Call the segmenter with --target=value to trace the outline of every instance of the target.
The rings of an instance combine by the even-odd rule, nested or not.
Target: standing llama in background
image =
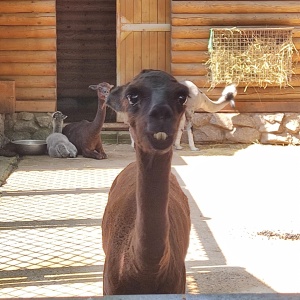
[[[217,112],[224,108],[229,103],[233,109],[235,106],[234,97],[236,96],[237,92],[235,85],[230,85],[226,87],[223,91],[221,97],[217,101],[213,101],[208,98],[193,82],[189,81],[183,81],[179,83],[186,85],[189,89],[189,95],[191,99],[189,101],[184,115],[182,116],[177,135],[175,142],[175,149],[180,150],[183,148],[180,143],[184,128],[186,128],[188,137],[189,146],[192,151],[196,151],[200,149],[195,147],[193,135],[192,130],[192,119],[195,111],[201,109],[207,112]]]
[[[90,85],[89,88],[97,91],[98,99],[98,107],[96,115],[92,122],[85,120],[78,122],[71,123],[67,125],[63,128],[63,132],[68,138],[78,149],[78,154],[82,154],[85,158],[86,157],[97,159],[103,159],[108,158],[103,148],[101,138],[101,131],[103,124],[105,120],[106,111],[106,107],[105,102],[113,86],[108,83],[104,82],[97,85]]]
[[[48,153],[50,157],[61,158],[71,157],[73,158],[77,156],[77,150],[75,146],[70,142],[66,136],[62,134],[63,124],[64,119],[68,117],[64,115],[59,111],[57,111],[52,115],[53,121],[53,133],[48,136],[46,140]]]
[[[186,278],[185,259],[189,243],[189,236],[191,223],[187,196],[183,192],[175,176],[171,172],[171,163],[173,151],[173,145],[181,117],[184,112],[189,93],[188,88],[180,83],[172,76],[162,71],[154,70],[144,70],[129,83],[114,89],[108,97],[107,105],[118,112],[126,112],[135,144],[136,161],[128,165],[115,179],[110,190],[108,202],[103,216],[102,227],[103,248],[106,255],[104,267],[103,282],[103,295],[116,294],[152,294],[185,293]]]

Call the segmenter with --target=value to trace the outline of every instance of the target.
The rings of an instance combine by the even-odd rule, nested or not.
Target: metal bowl
[[[46,154],[47,152],[47,145],[45,140],[15,140],[11,142],[15,145],[15,149],[18,154],[23,155],[39,155]]]

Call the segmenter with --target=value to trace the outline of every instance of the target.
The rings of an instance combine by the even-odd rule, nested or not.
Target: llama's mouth
[[[172,146],[173,142],[173,138],[165,132],[155,132],[157,133],[150,134],[148,137],[149,140],[153,148],[157,150],[164,150]]]
[[[153,137],[158,140],[166,140],[168,136],[165,132],[158,132],[154,134]]]

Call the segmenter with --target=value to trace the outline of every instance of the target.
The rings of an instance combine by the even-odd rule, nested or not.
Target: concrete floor
[[[186,258],[187,274],[187,294],[268,293],[300,293],[300,240],[271,238],[257,234],[264,231],[295,236],[300,233],[300,211],[299,180],[297,173],[300,167],[300,147],[220,145],[218,146],[202,146],[200,152],[190,152],[186,146],[184,151],[174,151],[173,170],[190,201],[192,224],[189,252]],[[124,167],[136,157],[129,144],[122,145],[103,145],[110,158],[100,161],[79,157],[75,159],[54,159],[47,156],[27,156],[22,158],[15,170],[0,189],[0,298],[39,297],[94,297],[102,295],[102,276],[104,257],[101,242],[101,219],[106,204],[108,191],[113,180]]]

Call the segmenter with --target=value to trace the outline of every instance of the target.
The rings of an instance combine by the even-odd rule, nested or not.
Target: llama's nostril
[[[155,119],[162,120],[168,119],[172,117],[172,111],[169,106],[156,106],[151,110],[149,116]]]

